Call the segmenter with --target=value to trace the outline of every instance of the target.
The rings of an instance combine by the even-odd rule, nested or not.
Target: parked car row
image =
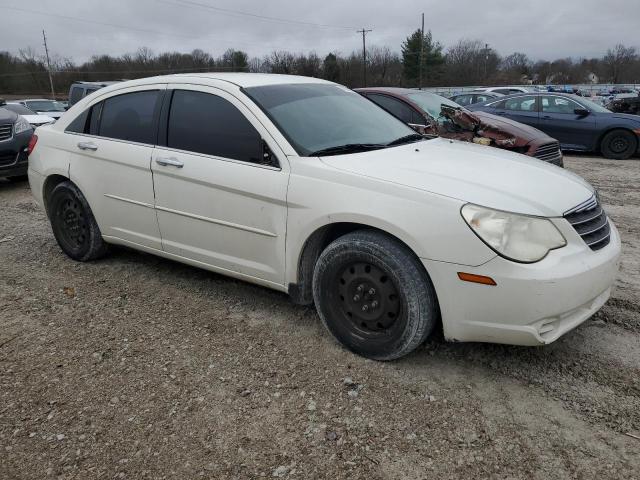
[[[502,148],[540,159],[559,166],[563,166],[563,156],[557,141],[538,130],[508,119],[481,112],[471,112],[450,100],[433,93],[411,89],[385,87],[356,89],[360,93],[422,134],[432,135]]]
[[[621,240],[592,186],[572,173],[513,152],[514,122],[487,114],[474,114],[445,99],[422,92],[379,89],[352,90],[320,79],[281,75],[204,73],[147,78],[108,86],[77,102],[58,122],[38,128],[30,143],[29,180],[35,200],[48,214],[57,243],[70,258],[86,262],[107,254],[109,243],[126,246],[286,292],[299,304],[314,304],[328,331],[348,349],[375,360],[391,360],[411,353],[440,325],[447,340],[534,345],[549,344],[590,317],[607,301],[616,276]],[[473,140],[459,143],[441,133],[447,128]],[[421,135],[408,125],[437,135]],[[476,145],[493,142],[501,149]]]
[[[617,159],[627,159],[638,152],[640,136],[640,117],[636,115],[615,113],[587,99],[573,95],[557,93],[529,93],[510,95],[501,99],[496,99],[467,107],[472,111],[489,113],[516,121],[536,128],[559,141],[563,150],[591,152],[601,152],[606,158]]]

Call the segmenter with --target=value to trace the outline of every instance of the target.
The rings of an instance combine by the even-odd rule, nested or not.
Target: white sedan
[[[286,292],[299,304],[314,304],[327,329],[348,349],[375,360],[390,360],[406,355],[422,343],[440,323],[447,340],[537,345],[550,343],[594,314],[608,300],[617,272],[620,247],[619,233],[602,208],[595,190],[580,177],[535,159],[510,152],[452,140],[424,138],[371,102],[342,86],[314,78],[256,74],[190,74],[149,78],[119,83],[103,89],[77,103],[56,124],[39,128],[30,146],[29,177],[34,196],[48,213],[57,242],[68,256],[83,262],[105,255],[109,244],[119,244]]]

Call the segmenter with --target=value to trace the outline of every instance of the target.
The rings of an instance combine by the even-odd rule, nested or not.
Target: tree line
[[[322,56],[314,52],[304,54],[285,51],[274,51],[261,58],[249,56],[247,52],[230,49],[217,58],[199,48],[189,53],[169,52],[156,54],[144,46],[134,53],[118,56],[100,55],[78,65],[72,59],[54,56],[51,67],[56,93],[64,97],[71,83],[78,80],[99,81],[130,79],[170,73],[215,71],[280,73],[318,77],[337,82],[353,88],[363,86],[364,79],[363,68],[366,60],[367,85],[417,87],[523,84],[626,83],[640,83],[640,58],[636,48],[619,44],[611,48],[601,58],[562,58],[550,61],[543,60],[534,62],[523,52],[515,52],[504,57],[480,40],[463,39],[447,48],[433,38],[431,32],[416,30],[402,43],[399,53],[387,47],[372,46],[367,49],[365,59],[361,50],[346,54],[332,52]],[[15,54],[0,50],[0,94],[44,94],[50,92],[46,59],[30,47]]]

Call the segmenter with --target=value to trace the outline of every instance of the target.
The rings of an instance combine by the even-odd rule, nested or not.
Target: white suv
[[[80,101],[55,124],[37,129],[38,140],[29,162],[29,177],[35,199],[45,208],[60,248],[73,259],[85,261],[103,256],[109,243],[123,245],[290,293],[295,303],[315,304],[326,327],[348,349],[373,359],[388,360],[405,355],[421,344],[441,321],[446,339],[533,345],[550,343],[588,318],[606,302],[616,275],[620,248],[619,234],[602,209],[593,188],[578,176],[522,155],[450,139],[425,139],[370,101],[340,85],[312,78],[255,74],[194,74],[165,76],[118,83]]]

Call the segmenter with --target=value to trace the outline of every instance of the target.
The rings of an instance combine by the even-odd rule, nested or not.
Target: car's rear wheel
[[[384,233],[362,230],[342,236],[330,244],[321,254],[314,271],[313,284],[314,299],[320,317],[326,327],[335,338],[348,349],[363,356],[378,360],[392,360],[408,354],[424,342],[438,321],[439,313],[435,291],[427,274],[418,259],[407,247]]]
[[[104,255],[107,251],[107,245],[102,238],[101,233],[87,201],[81,191],[72,182],[66,181],[57,185],[50,193],[47,203],[47,209],[54,235],[61,249],[71,258],[78,261],[87,261],[96,259]]]
[[[636,153],[638,146],[638,139],[631,131],[619,129],[608,132],[603,138],[601,144],[601,149],[602,153],[606,158],[615,159],[626,160]]]

